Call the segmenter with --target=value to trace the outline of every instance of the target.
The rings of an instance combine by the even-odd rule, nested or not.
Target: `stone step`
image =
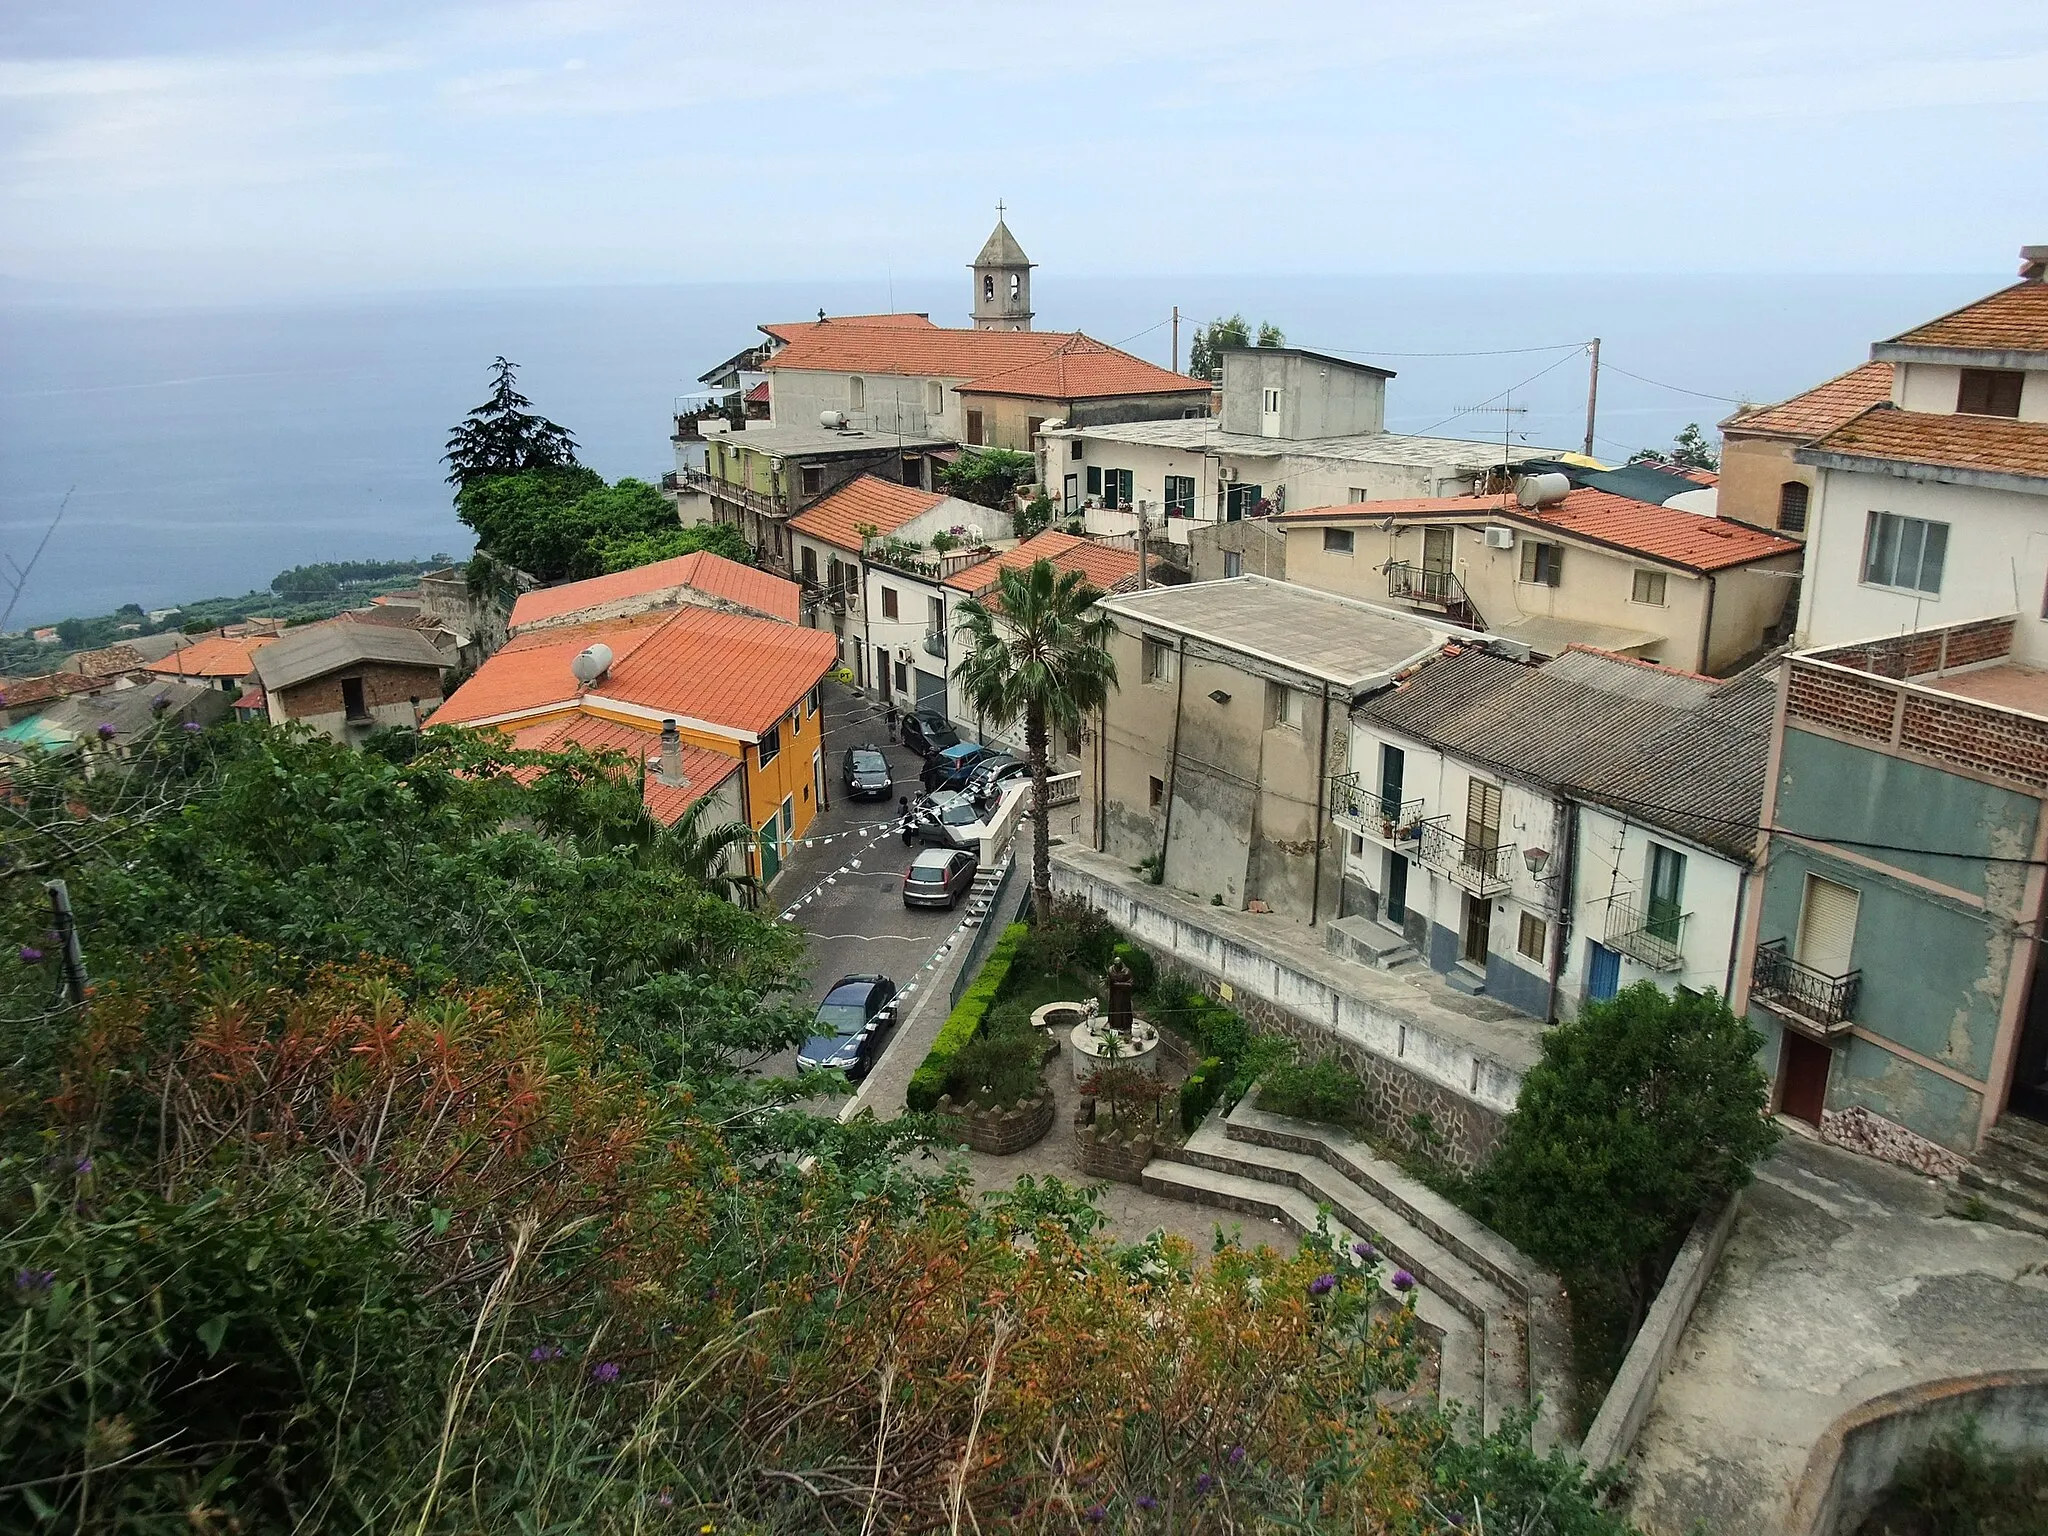
[[[2036,1190],[2038,1198],[2048,1201],[2048,1163],[2014,1154],[2008,1149],[1993,1146],[1987,1143],[1978,1153],[1971,1166],[1991,1176],[2005,1179],[2016,1185]]]
[[[2000,1117],[1989,1130],[1985,1138],[1985,1147],[2007,1150],[2039,1162],[2048,1163],[2048,1125],[2017,1115],[2008,1114]]]
[[[1211,1169],[1192,1163],[1154,1159],[1141,1173],[1141,1187],[1153,1194],[1262,1219],[1276,1220],[1301,1237],[1316,1230],[1321,1214],[1317,1201],[1289,1186]],[[1446,1411],[1485,1402],[1485,1351],[1484,1330],[1443,1297],[1425,1288],[1417,1292],[1417,1317],[1439,1335],[1439,1400]],[[1329,1221],[1333,1239],[1345,1247],[1366,1234],[1352,1230],[1338,1214]]]
[[[2040,1218],[2048,1221],[2048,1188],[2035,1178],[2022,1179],[2001,1168],[1976,1164],[1966,1165],[1958,1176],[1957,1183],[1961,1191],[2000,1199],[2011,1205],[2032,1211]]]
[[[1393,1266],[1410,1270],[1427,1292],[1435,1294],[1480,1329],[1483,1351],[1483,1394],[1478,1400],[1488,1432],[1497,1428],[1503,1413],[1527,1406],[1527,1344],[1521,1303],[1435,1240],[1324,1161],[1302,1153],[1233,1141],[1213,1120],[1197,1129],[1178,1153],[1182,1159],[1217,1173],[1292,1188],[1330,1210],[1334,1218],[1357,1236],[1369,1239]]]
[[[1326,949],[1338,957],[1385,971],[1394,970],[1420,960],[1417,951],[1403,934],[1367,917],[1356,915],[1334,920],[1327,925],[1325,936]]]
[[[2048,1214],[2033,1206],[2014,1202],[2004,1195],[1981,1189],[1960,1190],[1950,1198],[1947,1207],[1951,1215],[1963,1215],[1965,1204],[1974,1199],[1973,1217],[1994,1224],[2048,1238]]]
[[[1455,966],[1442,974],[1445,984],[1453,990],[1469,996],[1484,996],[1485,986],[1484,979],[1474,975],[1460,967]]]

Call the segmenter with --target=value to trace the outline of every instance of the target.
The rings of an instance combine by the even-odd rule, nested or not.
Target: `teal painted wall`
[[[1860,1105],[1954,1150],[1967,1153],[1975,1148],[1983,1096],[1867,1041],[1852,1038],[1837,1047],[1826,1100],[1830,1110]]]

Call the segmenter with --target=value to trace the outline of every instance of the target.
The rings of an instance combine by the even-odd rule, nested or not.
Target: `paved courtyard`
[[[1782,1529],[1793,1487],[1817,1438],[1838,1415],[1879,1393],[1947,1376],[2048,1364],[2048,1240],[1943,1214],[1940,1184],[1895,1167],[1791,1135],[1763,1166],[1660,1389],[1633,1458],[1633,1519],[1653,1536],[1773,1536]]]

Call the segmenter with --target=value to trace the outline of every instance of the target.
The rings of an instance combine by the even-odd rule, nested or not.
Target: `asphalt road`
[[[797,847],[772,889],[771,904],[778,915],[785,913],[808,934],[808,1004],[814,1007],[838,979],[846,974],[880,972],[902,987],[916,979],[962,916],[959,911],[904,908],[901,898],[902,875],[912,855],[895,829],[896,794],[916,795],[921,759],[888,738],[882,710],[854,691],[829,682],[824,685],[824,746],[831,802],[809,829],[810,847]],[[888,802],[847,800],[839,766],[844,750],[855,745],[877,745],[888,758],[897,785]],[[794,1051],[765,1059],[756,1070],[766,1075],[793,1075]]]

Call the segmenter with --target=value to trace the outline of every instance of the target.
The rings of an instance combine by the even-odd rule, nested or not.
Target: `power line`
[[[1143,337],[1171,323],[1172,316],[1170,316],[1147,328],[1124,338],[1114,345],[1121,346],[1129,342]]]
[[[1745,403],[1739,399],[1668,384],[1604,362],[1600,365],[1602,372],[1613,372],[1650,385],[1686,395],[1733,405],[1739,405]]]
[[[1426,436],[1450,422],[1484,408],[1493,400],[1506,397],[1532,383],[1571,360],[1571,353],[1557,359],[1533,375],[1486,398],[1474,406],[1461,409],[1413,435]],[[1576,344],[1576,350],[1582,354],[1586,349],[1586,344]]]
[[[1453,358],[1525,355],[1556,351],[1583,351],[1587,345],[1584,341],[1543,346],[1465,351],[1414,351],[1410,352],[1339,347],[1319,344],[1304,344],[1305,350],[1317,351],[1349,356],[1408,358]]]

